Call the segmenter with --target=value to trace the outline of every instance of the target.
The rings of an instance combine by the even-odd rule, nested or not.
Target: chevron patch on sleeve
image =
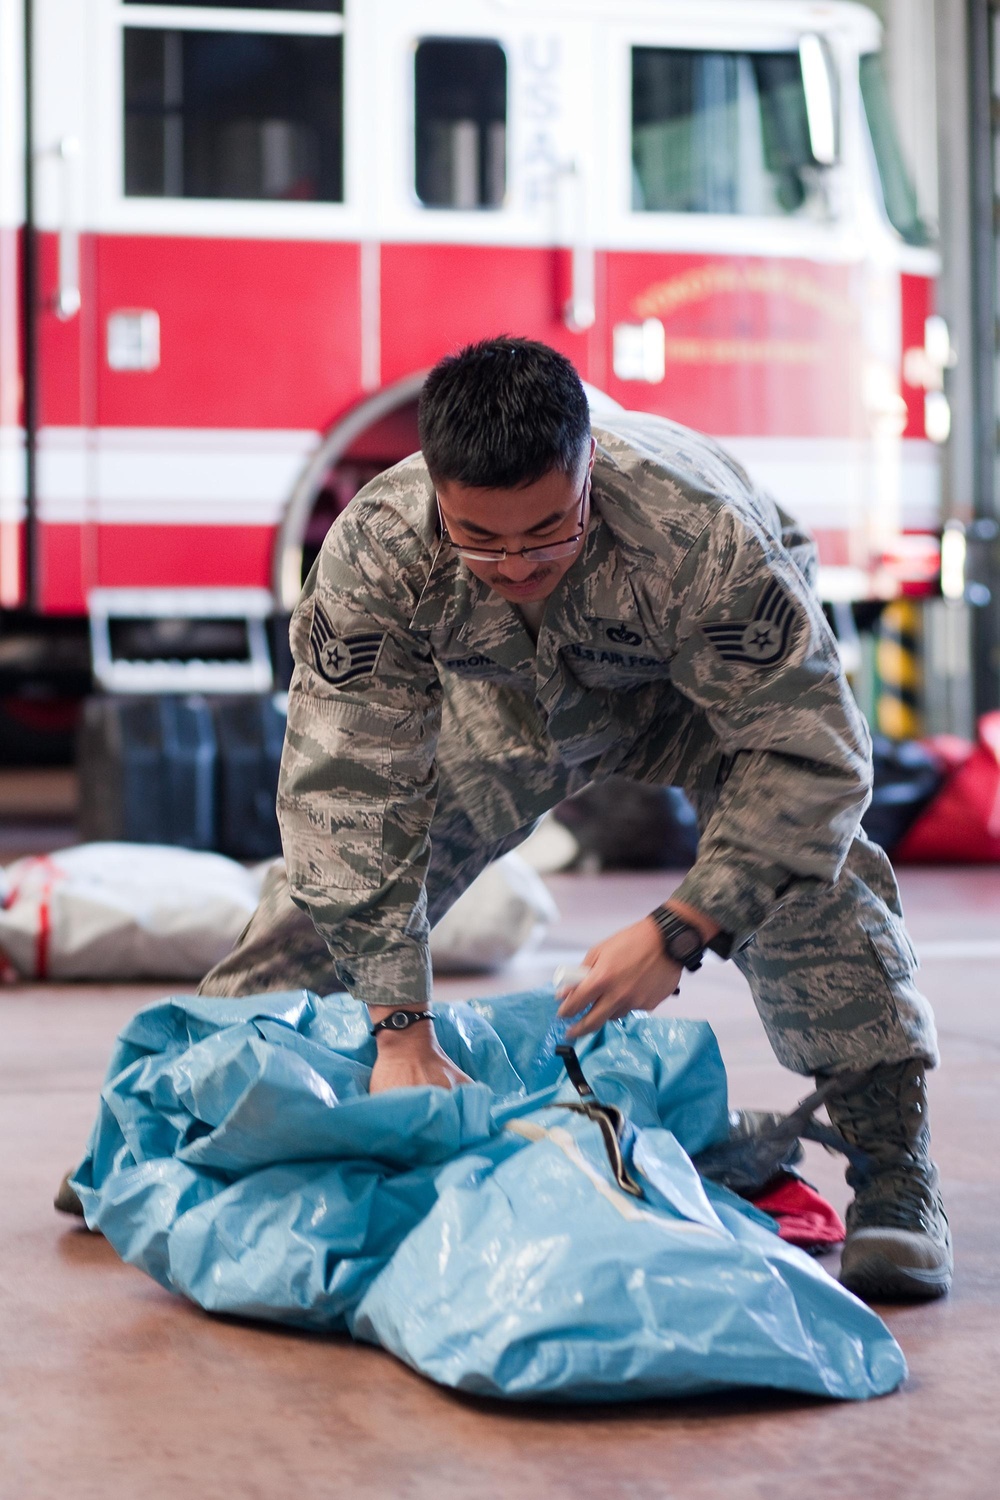
[[[310,639],[314,667],[318,674],[331,685],[342,686],[358,678],[372,676],[386,635],[384,631],[365,632],[342,635],[337,633],[322,606],[318,602],[314,602]]]
[[[797,608],[780,583],[773,578],[765,587],[761,595],[753,618],[706,624],[700,628],[723,661],[761,666],[776,665],[788,654]]]

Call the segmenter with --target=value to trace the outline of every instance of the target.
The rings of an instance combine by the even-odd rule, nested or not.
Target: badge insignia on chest
[[[795,605],[777,580],[771,580],[762,592],[753,618],[708,624],[700,627],[723,661],[765,666],[775,665],[787,655],[796,616]]]
[[[629,628],[624,624],[619,624],[607,629],[605,633],[608,639],[616,644],[632,646],[636,646],[642,644],[642,636]]]
[[[322,606],[316,602],[314,608],[310,639],[314,668],[323,679],[334,686],[342,686],[360,677],[373,675],[386,632],[364,632],[341,635],[337,633]]]

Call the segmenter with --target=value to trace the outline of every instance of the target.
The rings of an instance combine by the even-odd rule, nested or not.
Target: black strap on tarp
[[[630,1130],[630,1125],[622,1111],[615,1106],[601,1104],[586,1078],[574,1048],[567,1043],[555,1047],[555,1052],[563,1061],[568,1076],[579,1096],[579,1102],[560,1103],[556,1106],[579,1113],[592,1120],[599,1126],[611,1169],[617,1184],[622,1190],[636,1197],[643,1197],[642,1189],[631,1175],[626,1164],[623,1149],[623,1139]]]
[[[846,1156],[854,1168],[864,1170],[870,1162],[866,1153],[851,1145],[832,1127],[813,1118],[827,1096],[855,1082],[863,1075],[841,1074],[829,1076],[788,1114],[768,1117],[751,1133],[740,1133],[697,1154],[693,1163],[701,1175],[738,1193],[757,1192],[782,1171],[788,1169],[801,1140],[812,1140]],[[579,1097],[578,1101],[556,1105],[591,1118],[600,1128],[607,1156],[617,1185],[632,1196],[643,1197],[642,1189],[630,1172],[625,1159],[625,1146],[633,1127],[618,1107],[601,1103],[586,1078],[574,1047],[564,1043],[555,1048]]]

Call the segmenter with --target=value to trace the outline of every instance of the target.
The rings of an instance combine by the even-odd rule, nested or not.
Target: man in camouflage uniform
[[[834,1121],[870,1164],[849,1174],[855,1188],[842,1278],[866,1297],[938,1296],[950,1285],[950,1242],[928,1144],[924,1071],[937,1060],[932,1013],[913,983],[914,961],[889,860],[858,828],[870,794],[870,743],[813,589],[813,546],[715,443],[659,418],[623,413],[591,433],[585,394],[570,363],[545,346],[502,338],[463,351],[431,372],[421,402],[422,452],[372,481],[330,530],[291,624],[295,664],[278,801],[287,873],[276,872],[240,944],[204,981],[203,993],[236,994],[306,984],[322,991],[343,986],[367,1002],[381,1031],[371,1089],[466,1081],[435,1041],[432,1019],[415,1020],[431,999],[428,930],[488,863],[523,839],[546,809],[592,781],[614,775],[686,789],[702,829],[697,861],[668,902],[588,953],[589,975],[562,1000],[576,1035],[663,1000],[709,944],[743,971],[778,1059],[796,1072],[845,1076],[827,1104]]]

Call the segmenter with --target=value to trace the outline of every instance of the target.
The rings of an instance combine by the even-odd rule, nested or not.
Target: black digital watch
[[[701,967],[704,952],[707,945],[697,929],[685,921],[665,905],[661,905],[650,914],[659,930],[664,952],[667,957],[692,973]]]

